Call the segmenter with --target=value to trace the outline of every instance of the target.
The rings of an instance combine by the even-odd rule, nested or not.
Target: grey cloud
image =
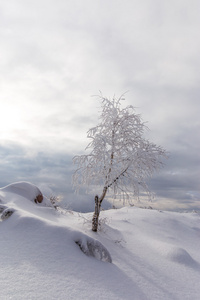
[[[14,144],[7,146],[0,146],[1,170],[2,170],[1,175],[0,181],[2,186],[8,184],[12,181],[22,181],[20,180],[30,181],[36,184],[36,185],[40,184],[45,183],[55,186],[59,183],[59,179],[63,178],[62,179],[62,183],[66,181],[66,187],[67,185],[67,180],[71,173],[71,157],[65,156],[58,153],[52,156],[41,152],[34,155],[28,155],[28,149],[23,148]]]
[[[20,181],[29,181],[37,185],[43,192],[46,196],[57,195],[61,195],[63,199],[61,205],[68,208],[82,212],[93,211],[94,207],[94,194],[87,194],[85,189],[82,189],[79,194],[75,194],[71,184],[71,177],[73,172],[72,157],[61,153],[47,154],[39,152],[34,156],[28,157],[27,154],[28,150],[12,144],[8,147],[1,146],[0,151],[1,170],[0,183],[1,187],[13,182]],[[176,154],[172,155],[168,161],[168,163],[162,171],[154,176],[149,182],[150,190],[156,194],[156,199],[165,199],[164,202],[168,199],[174,199],[174,202],[178,202],[176,207],[175,203],[173,209],[178,208],[181,203],[193,208],[192,203],[197,203],[200,201],[199,184],[198,180],[199,176],[198,164],[196,166],[196,160],[192,156],[189,164],[185,154],[180,155],[179,151]],[[105,200],[103,207],[105,209],[109,208],[113,205]],[[165,208],[170,209],[170,207]]]
[[[90,197],[83,191],[80,197],[74,195],[71,186],[72,156],[82,153],[87,144],[86,133],[88,129],[98,123],[99,104],[91,96],[101,90],[105,96],[119,95],[128,90],[124,105],[131,104],[137,107],[136,113],[141,113],[144,121],[148,121],[149,131],[146,137],[170,151],[170,158],[162,172],[154,176],[150,183],[152,190],[165,199],[174,198],[181,202],[198,199],[199,195],[199,188],[197,180],[199,176],[199,113],[200,109],[199,70],[200,61],[199,56],[200,44],[198,36],[199,20],[198,14],[200,2],[194,1],[181,3],[177,0],[165,2],[157,1],[153,4],[148,1],[97,1],[87,0],[83,2],[79,1],[26,1],[2,0],[1,4],[0,33],[1,59],[0,64],[1,70],[0,81],[1,93],[0,130],[2,146],[0,150],[2,174],[0,178],[1,186],[17,180],[28,180],[58,194],[62,193],[68,202],[76,203],[73,207],[90,207]],[[10,145],[10,139],[16,144]]]
[[[185,203],[188,207],[192,205],[194,201],[198,208],[197,202],[200,206],[199,178],[200,177],[199,164],[199,158],[192,155],[186,151],[182,153],[178,152],[171,155],[165,167],[160,173],[155,175],[149,182],[149,185],[152,191],[156,192],[156,198],[174,199],[175,202],[177,202],[177,207],[179,207],[181,203]],[[195,154],[198,155],[198,153]]]
[[[55,196],[61,196],[62,201],[60,205],[69,209],[81,212],[94,211],[94,195],[86,193],[85,189],[82,189],[79,194],[75,193],[72,187],[72,178],[73,170],[72,157],[61,153],[47,154],[43,152],[39,152],[32,156],[27,156],[29,150],[22,148],[15,144],[6,145],[6,146],[0,145],[0,165],[1,169],[0,180],[0,187],[3,187],[11,183],[19,181],[28,181],[38,186],[46,197]],[[105,209],[111,208],[111,204],[105,200],[102,207]]]

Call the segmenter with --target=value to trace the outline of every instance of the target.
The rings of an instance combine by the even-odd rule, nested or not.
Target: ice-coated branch
[[[74,157],[73,162],[77,167],[73,177],[73,185],[78,190],[82,185],[93,186],[102,186],[102,192],[98,200],[98,207],[100,210],[101,204],[107,193],[111,188],[116,196],[117,194],[128,195],[131,191],[134,196],[139,197],[140,187],[149,192],[148,188],[145,181],[149,177],[162,166],[162,158],[167,156],[165,150],[160,147],[150,142],[142,136],[147,128],[140,115],[136,114],[132,105],[121,109],[121,101],[124,100],[124,95],[118,99],[114,98],[111,100],[100,95],[102,110],[100,117],[100,123],[95,127],[88,130],[87,137],[91,140],[86,148],[87,154]]]

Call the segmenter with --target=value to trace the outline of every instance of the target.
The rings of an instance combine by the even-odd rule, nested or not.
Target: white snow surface
[[[44,300],[59,299],[96,299],[117,300],[121,299],[140,300],[160,300],[164,299],[177,300],[200,300],[200,217],[198,213],[179,213],[129,207],[101,212],[101,220],[102,224],[99,233],[91,232],[91,222],[92,214],[80,214],[69,211],[63,214],[57,211],[49,205],[47,199],[39,205],[31,201],[38,192],[38,188],[29,183],[17,183],[18,188],[16,193],[12,185],[0,189],[0,204],[1,210],[6,209],[15,211],[10,217],[0,222],[0,260],[1,264],[0,281],[0,300],[10,299],[21,300],[40,299]],[[112,263],[100,260],[98,256],[93,257],[85,255],[76,243],[77,240],[84,245],[85,241],[93,241],[103,249],[108,250],[112,258]]]

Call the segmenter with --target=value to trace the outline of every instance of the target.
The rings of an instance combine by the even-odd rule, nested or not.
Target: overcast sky
[[[0,187],[12,182],[26,180],[38,185],[45,194],[62,194],[64,199],[72,209],[85,211],[93,209],[93,195],[88,196],[83,192],[79,195],[74,195],[71,186],[71,175],[73,171],[72,159],[74,155],[84,153],[84,149],[87,144],[86,133],[89,128],[94,126],[98,123],[99,103],[94,96],[100,91],[107,97],[118,96],[127,91],[125,105],[132,104],[148,123],[150,140],[162,146],[170,153],[170,157],[166,162],[165,168],[150,181],[151,190],[157,195],[155,201],[159,207],[169,209],[200,209],[200,136],[199,132],[200,122],[200,53],[200,0],[83,0],[1,0],[0,5],[0,154]]]

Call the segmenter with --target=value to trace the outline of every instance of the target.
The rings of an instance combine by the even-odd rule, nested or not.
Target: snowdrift
[[[133,207],[101,212],[103,220],[101,229],[97,234],[90,231],[92,214],[80,214],[73,212],[58,213],[52,206],[50,202],[44,196],[41,202],[35,201],[36,197],[43,194],[38,188],[30,183],[21,182],[12,184],[0,190],[0,212],[2,221],[0,223],[0,256],[1,262],[0,285],[0,299],[107,299],[137,299],[141,300],[146,299],[182,299],[199,300],[200,290],[200,217],[198,213],[176,213],[142,209]]]

